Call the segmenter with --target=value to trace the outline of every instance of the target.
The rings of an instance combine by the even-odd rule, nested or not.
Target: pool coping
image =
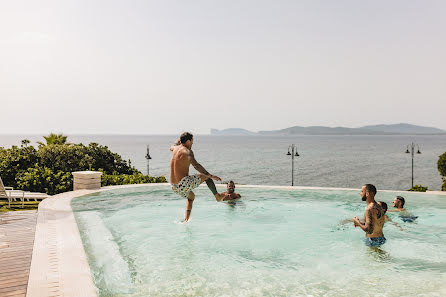
[[[96,190],[80,190],[62,193],[46,199],[39,204],[33,251],[27,291],[27,297],[70,296],[97,297],[97,290],[94,284],[90,269],[77,224],[71,206],[71,199],[94,193],[118,189],[170,185],[166,183],[152,183],[150,184],[136,184],[104,187]],[[360,189],[289,186],[241,185],[237,185],[238,188],[265,188],[295,190],[345,190],[358,191]],[[409,193],[424,194],[446,195],[446,192],[434,191]],[[409,192],[404,191],[381,190],[381,192]],[[225,187],[225,184],[218,184],[217,188]]]

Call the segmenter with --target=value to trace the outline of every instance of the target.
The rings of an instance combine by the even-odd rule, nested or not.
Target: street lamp
[[[407,145],[407,148],[405,153],[409,154],[409,153],[411,154],[412,164],[412,187],[413,189],[414,173],[414,162],[415,146],[417,146],[417,154],[421,154],[419,147],[419,145],[412,142],[412,143]],[[409,145],[411,149],[409,152]]]
[[[288,151],[287,155],[292,157],[292,186],[294,186],[294,157],[299,157],[299,155],[297,151],[297,147],[293,144],[288,147]],[[291,153],[290,151],[291,148]]]
[[[145,157],[147,160],[147,175],[149,175],[149,160],[152,159],[149,152],[149,145],[147,145],[147,153]]]

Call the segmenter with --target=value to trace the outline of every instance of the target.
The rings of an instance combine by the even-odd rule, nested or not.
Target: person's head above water
[[[393,202],[393,206],[396,208],[404,208],[405,200],[402,196],[396,196]]]
[[[384,213],[386,213],[388,209],[388,207],[387,203],[383,202],[384,201],[379,201],[378,203],[382,208],[384,211]]]
[[[361,191],[361,195],[362,201],[366,201],[368,197],[370,197],[374,198],[377,192],[376,188],[374,185],[370,184],[366,184],[362,187]]]
[[[191,148],[193,143],[193,135],[189,132],[185,132],[181,134],[180,139],[180,143],[184,145],[189,148]]]
[[[228,182],[227,187],[227,192],[230,194],[234,193],[235,189],[235,184],[232,180]]]

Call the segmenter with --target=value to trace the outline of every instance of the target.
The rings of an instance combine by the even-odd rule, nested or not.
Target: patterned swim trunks
[[[187,198],[188,195],[190,191],[197,187],[202,183],[201,179],[198,174],[196,175],[186,176],[182,178],[180,182],[177,184],[172,184],[172,190],[177,194],[182,197]]]

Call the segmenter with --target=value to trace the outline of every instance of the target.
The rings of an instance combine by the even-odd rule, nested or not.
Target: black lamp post
[[[297,151],[297,147],[293,144],[288,147],[288,151],[287,155],[292,157],[292,186],[294,186],[294,157],[299,157],[299,155]],[[290,151],[291,148],[291,153]]]
[[[415,146],[417,146],[417,154],[421,154],[418,144],[416,144],[412,142],[412,143],[407,145],[407,148],[405,153],[409,154],[409,153],[411,154],[412,164],[412,187],[413,189],[414,179],[414,162]],[[409,152],[409,145],[411,149]]]
[[[149,175],[149,160],[152,159],[149,152],[149,145],[147,145],[147,153],[145,157],[147,160],[147,175]]]

